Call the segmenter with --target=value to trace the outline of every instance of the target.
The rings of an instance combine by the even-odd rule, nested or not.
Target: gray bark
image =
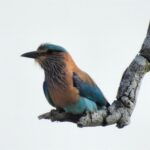
[[[146,37],[143,43],[142,47],[140,51],[123,74],[118,91],[116,99],[108,108],[104,107],[93,113],[86,112],[86,114],[82,115],[74,115],[59,111],[60,110],[52,110],[52,111],[39,116],[39,119],[49,119],[53,121],[59,121],[64,122],[62,121],[67,121],[75,123],[80,127],[99,126],[105,126],[109,125],[116,124],[118,128],[122,128],[127,125],[129,124],[131,116],[135,107],[140,86],[142,80],[145,74],[150,71],[150,23],[149,25]]]

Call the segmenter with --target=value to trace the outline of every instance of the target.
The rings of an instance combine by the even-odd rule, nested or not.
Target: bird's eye
[[[50,50],[49,50],[45,53],[49,55],[56,53],[56,51]]]

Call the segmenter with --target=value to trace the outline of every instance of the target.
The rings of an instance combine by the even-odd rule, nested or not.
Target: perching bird
[[[38,47],[37,51],[33,51],[31,52],[25,53],[22,55],[23,57],[34,58],[40,65],[43,69],[45,74],[45,80],[43,84],[44,93],[46,97],[46,98],[51,105],[66,112],[73,114],[82,114],[85,112],[92,112],[97,111],[99,107],[105,106],[108,107],[109,105],[108,101],[106,99],[101,91],[96,84],[91,78],[88,74],[79,69],[68,52],[62,47],[57,45],[51,44],[46,44],[48,43],[44,44],[43,44]]]

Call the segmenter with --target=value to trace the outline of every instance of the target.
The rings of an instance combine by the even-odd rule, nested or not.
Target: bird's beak
[[[28,52],[21,55],[23,57],[32,58],[36,59],[39,55],[40,56],[38,52],[36,51],[31,51],[33,52]]]

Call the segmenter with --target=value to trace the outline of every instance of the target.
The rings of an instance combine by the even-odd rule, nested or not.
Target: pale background
[[[19,57],[22,53],[34,50],[43,42],[49,42],[61,45],[69,51],[79,66],[90,74],[100,87],[110,102],[114,101],[117,91],[122,73],[132,60],[140,49],[142,43],[144,39],[150,18],[150,0],[58,0],[0,0],[0,70],[1,68],[0,88],[1,92],[0,97],[0,149],[3,150],[90,150],[150,150],[150,103],[150,74],[146,75],[143,81],[139,95],[137,105],[132,117],[132,121],[130,125],[123,129],[118,129],[114,126],[105,127],[85,128],[81,129],[70,123],[53,123],[45,120],[39,121],[36,117],[40,114],[48,111],[51,109],[44,96],[42,86],[44,75],[42,70],[34,61]]]

